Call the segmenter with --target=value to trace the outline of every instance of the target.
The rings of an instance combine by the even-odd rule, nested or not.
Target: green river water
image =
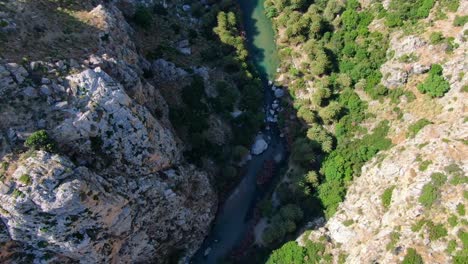
[[[279,65],[279,59],[276,51],[275,34],[270,20],[265,15],[265,9],[263,4],[264,0],[238,0],[240,7],[241,7],[244,26],[247,36],[247,43],[250,55],[257,69],[263,77],[273,80],[276,74],[276,70]]]

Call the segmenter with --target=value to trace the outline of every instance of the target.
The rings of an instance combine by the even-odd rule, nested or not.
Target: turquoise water
[[[276,51],[275,34],[270,20],[265,15],[264,10],[264,0],[238,0],[240,6],[242,11],[242,16],[247,37],[247,43],[250,55],[256,67],[262,76],[271,80],[275,79],[276,71],[279,65],[279,59]]]

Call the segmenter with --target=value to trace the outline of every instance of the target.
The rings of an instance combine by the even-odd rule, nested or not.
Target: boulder
[[[253,155],[258,155],[264,152],[268,147],[268,143],[261,137],[257,137],[257,138],[253,146],[251,151]]]

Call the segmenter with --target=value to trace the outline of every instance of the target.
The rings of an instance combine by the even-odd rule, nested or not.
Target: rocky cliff
[[[468,169],[468,149],[467,144],[468,132],[466,110],[468,98],[466,93],[467,75],[466,52],[468,48],[466,40],[467,25],[460,27],[453,26],[453,19],[468,12],[467,1],[461,1],[458,10],[442,20],[435,18],[436,6],[427,19],[420,34],[397,31],[390,34],[390,44],[387,54],[388,60],[379,68],[383,75],[382,84],[391,89],[402,89],[414,92],[415,98],[406,98],[397,104],[399,113],[392,113],[392,103],[388,101],[370,102],[370,109],[376,118],[367,122],[369,126],[384,119],[390,121],[390,131],[388,135],[394,144],[390,150],[382,152],[363,166],[362,172],[349,186],[344,202],[339,206],[336,214],[317,230],[303,234],[297,241],[304,246],[309,241],[324,241],[326,252],[332,255],[335,262],[358,263],[418,263],[419,259],[424,263],[466,263],[468,221],[465,209],[468,205],[467,173]],[[450,85],[450,90],[443,97],[430,99],[419,92],[416,86],[422,81],[433,64],[441,64],[445,78]],[[444,38],[453,38],[455,48],[451,51],[449,45],[434,43],[429,36],[442,29]],[[380,23],[374,20],[373,26]],[[406,60],[401,57],[414,59]]]
[[[202,242],[216,211],[216,196],[211,186],[207,173],[186,162],[182,155],[184,145],[175,133],[168,116],[168,106],[156,84],[143,78],[143,74],[150,74],[155,78],[179,77],[168,63],[151,63],[141,56],[134,42],[135,33],[124,17],[122,10],[128,15],[134,13],[137,4],[153,4],[148,1],[84,1],[64,8],[54,1],[4,1],[0,6],[1,31],[0,96],[0,157],[2,161],[0,188],[1,244],[0,262],[5,263],[44,262],[67,263],[163,263],[193,254]],[[37,131],[42,131],[50,144],[24,147],[24,141]]]
[[[370,1],[366,0],[300,2],[289,3],[272,0],[266,2],[267,13],[272,17],[277,30],[280,53],[283,57],[281,73],[277,81],[288,86],[292,96],[290,103],[296,109],[299,126],[308,130],[292,146],[291,166],[285,178],[292,193],[303,200],[295,203],[311,214],[324,211],[324,215],[309,218],[307,227],[295,241],[287,243],[269,257],[269,263],[468,263],[467,242],[468,221],[465,209],[468,205],[467,172],[468,139],[467,114],[467,25],[468,1]],[[265,246],[276,247],[279,227],[273,216],[262,238]],[[305,165],[295,152],[299,155],[309,154],[315,159]],[[322,208],[306,205],[313,198]],[[279,187],[275,193],[286,196]],[[290,124],[287,129],[294,131],[295,127]],[[307,148],[307,139],[313,143]],[[322,148],[313,147],[318,143]]]

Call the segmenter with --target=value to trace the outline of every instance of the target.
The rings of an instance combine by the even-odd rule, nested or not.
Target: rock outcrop
[[[156,87],[141,77],[145,71],[164,72],[172,71],[170,64],[150,63],[138,54],[131,37],[133,33],[117,6],[135,5],[146,1],[116,1],[119,5],[107,1],[87,12],[82,12],[98,30],[100,41],[86,59],[74,57],[61,60],[25,62],[21,64],[0,60],[0,141],[1,175],[0,188],[0,240],[1,244],[0,263],[22,263],[26,261],[68,263],[165,263],[174,256],[180,258],[194,254],[206,235],[216,210],[216,197],[207,173],[186,162],[181,154],[184,146],[175,134],[168,118],[168,106]],[[53,150],[25,149],[23,145],[26,138],[37,130],[45,130],[56,146]],[[185,71],[176,69],[172,77],[184,77]]]

